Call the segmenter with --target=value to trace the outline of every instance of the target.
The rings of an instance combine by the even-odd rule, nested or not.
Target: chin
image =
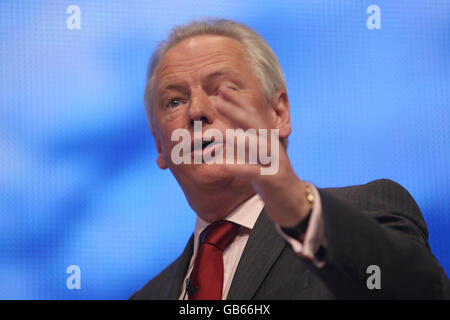
[[[181,185],[193,184],[199,186],[199,187],[203,186],[211,188],[221,187],[229,183],[234,180],[234,178],[230,171],[227,170],[224,165],[218,164],[195,164],[185,165],[181,168],[177,166],[179,168],[171,168],[172,173],[173,173]]]
[[[215,184],[213,183],[219,184],[233,179],[231,172],[226,169],[224,165],[218,164],[202,164],[200,165],[196,165],[195,164],[196,168],[190,172],[192,172],[192,180],[200,184]]]

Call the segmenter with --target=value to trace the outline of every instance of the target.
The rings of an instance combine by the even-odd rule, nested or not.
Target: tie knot
[[[201,244],[208,244],[212,245],[216,247],[222,251],[230,244],[237,234],[240,228],[240,226],[234,223],[224,220],[220,220],[210,225],[201,233],[200,238]]]

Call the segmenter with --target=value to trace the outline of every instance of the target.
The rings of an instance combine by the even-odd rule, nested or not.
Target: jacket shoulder
[[[418,231],[425,242],[428,240],[428,230],[422,214],[416,202],[409,192],[402,186],[396,182],[388,179],[378,179],[365,184],[336,188],[324,188],[319,190],[344,201],[384,224],[391,225],[395,228],[396,222],[395,217],[409,220],[416,226]],[[388,216],[383,213],[393,213]]]
[[[170,283],[177,266],[179,262],[180,258],[178,258],[167,267],[163,270],[157,275],[149,281],[139,290],[134,293],[128,300],[159,300],[166,299],[168,292],[169,288],[168,284]]]
[[[189,264],[192,255],[194,234],[192,234],[187,243],[182,254],[173,262],[152,279],[143,287],[132,295],[129,299],[132,300],[158,300],[177,299],[178,297],[176,291],[181,288],[178,287],[180,280],[184,275]]]

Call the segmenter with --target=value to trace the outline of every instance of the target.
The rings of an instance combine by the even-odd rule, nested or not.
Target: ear
[[[159,134],[155,132],[152,132],[154,137],[157,149],[158,155],[158,156],[156,161],[159,168],[164,170],[168,168],[168,166],[163,154],[161,140]]]
[[[275,127],[279,129],[279,139],[285,139],[290,135],[291,131],[291,127],[289,111],[289,104],[288,97],[286,91],[282,90],[277,90],[276,98],[273,104],[273,110],[275,111],[275,115],[276,119]]]

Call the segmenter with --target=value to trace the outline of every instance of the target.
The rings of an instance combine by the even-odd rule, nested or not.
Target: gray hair
[[[218,35],[228,37],[239,41],[243,47],[255,76],[259,82],[264,95],[268,103],[275,100],[277,91],[281,89],[286,91],[286,85],[283,73],[280,65],[273,51],[263,38],[250,28],[242,24],[230,20],[220,19],[215,19],[211,20],[203,20],[190,22],[186,25],[178,26],[173,29],[169,35],[168,40],[161,42],[151,57],[148,69],[144,100],[146,110],[149,120],[151,129],[154,130],[153,103],[153,87],[156,75],[156,70],[164,55],[174,46],[180,42],[188,38],[201,35]],[[287,139],[284,138],[283,145],[287,146]]]

